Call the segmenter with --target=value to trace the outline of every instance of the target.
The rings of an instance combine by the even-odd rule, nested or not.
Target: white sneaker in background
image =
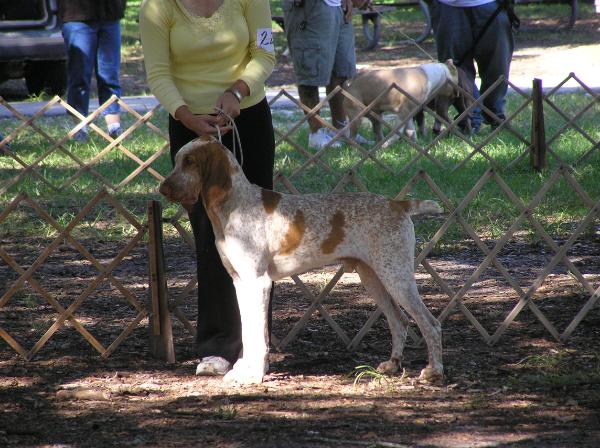
[[[371,146],[375,143],[372,141],[367,139],[361,135],[357,133],[355,137],[354,136],[354,141],[360,145],[365,146]],[[351,137],[347,136],[348,139],[351,139],[349,138]]]
[[[207,356],[209,357],[204,357],[198,365],[196,371],[196,375],[201,376],[220,376],[224,375],[229,371],[231,367],[231,363],[225,359],[221,357],[215,356]]]
[[[358,144],[364,146],[372,146],[374,143],[374,141],[369,140],[357,133],[355,137],[354,136],[354,141]],[[350,129],[347,129],[342,135],[347,138],[349,139],[350,137]],[[328,131],[332,137],[336,134],[336,132],[332,130],[328,130]],[[346,126],[347,122],[343,122],[339,124],[342,126]]]
[[[315,132],[309,134],[308,144],[310,148],[319,150],[323,148],[329,144],[332,140],[335,134],[331,134],[331,131],[325,128],[320,128]],[[341,142],[342,141],[338,140],[328,146],[335,148],[341,147]]]

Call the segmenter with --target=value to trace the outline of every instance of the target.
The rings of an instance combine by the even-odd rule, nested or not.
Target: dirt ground
[[[57,332],[32,362],[23,361],[4,341],[0,342],[0,446],[17,447],[214,447],[225,448],[384,447],[572,447],[595,448],[600,446],[600,310],[597,303],[566,343],[557,342],[528,308],[522,311],[496,345],[489,346],[462,313],[455,311],[443,324],[445,384],[428,386],[415,380],[427,361],[425,347],[412,345],[405,350],[404,373],[380,378],[368,374],[356,382],[356,367],[376,364],[387,359],[391,344],[386,322],[380,318],[355,352],[349,351],[325,321],[315,314],[296,340],[280,351],[272,350],[270,371],[261,386],[227,387],[217,378],[194,377],[196,360],[193,339],[178,321],[174,321],[177,362],[171,366],[149,358],[146,320],[108,359],[101,359],[71,326]],[[75,315],[106,347],[135,316],[112,286],[103,284]],[[518,301],[515,292],[491,269],[469,293],[463,303],[492,334]],[[589,298],[563,268],[556,269],[542,287],[536,303],[548,319],[562,332]],[[351,338],[357,333],[374,308],[355,276],[346,273],[323,305]],[[17,336],[28,349],[51,324],[55,315],[48,305],[32,308],[25,297],[9,301],[0,311],[0,328]],[[58,298],[66,307],[95,274],[81,265],[65,266],[69,250],[58,253],[38,271],[45,287],[63,292]],[[309,303],[292,281],[277,282],[272,334],[282,339],[305,311]],[[503,254],[513,273],[527,287],[548,261],[548,251],[514,243]],[[462,284],[483,256],[467,248],[459,254],[438,254],[429,261],[454,286]],[[194,274],[192,253],[179,242],[170,242],[166,247],[170,290],[179,292]],[[134,251],[115,275],[143,301],[148,296],[144,248]],[[569,253],[596,289],[600,282],[600,240],[584,241]],[[422,55],[414,48],[398,47],[378,50],[375,55],[359,52],[359,63],[377,66],[421,63]],[[418,273],[419,289],[428,307],[438,316],[450,300],[421,268]],[[26,265],[42,242],[2,239],[2,247]],[[599,42],[600,19],[578,23],[581,46]],[[335,273],[335,266],[301,276],[315,295]],[[293,84],[289,62],[281,59],[269,85]],[[552,47],[550,42],[536,41],[535,24],[529,24],[533,30],[521,44],[522,48]],[[0,261],[0,296],[16,275]],[[134,93],[145,89],[143,79],[126,75],[124,91]],[[108,260],[117,249],[96,242],[93,253]],[[534,70],[523,56],[512,65],[525,73]],[[192,320],[195,312],[194,300],[186,301],[184,311]],[[140,61],[130,61],[130,73],[139,72]],[[568,39],[556,33],[563,46]],[[430,41],[424,48],[434,51]]]
[[[357,366],[375,366],[389,357],[390,337],[385,320],[380,318],[355,351],[349,351],[324,319],[314,314],[296,340],[281,350],[272,349],[270,371],[262,385],[227,387],[217,378],[194,377],[196,360],[193,339],[174,318],[177,362],[170,366],[149,357],[146,320],[107,360],[101,359],[70,325],[56,333],[33,361],[25,362],[3,343],[0,352],[0,447],[96,447],[119,446],[162,447],[418,447],[598,447],[600,442],[600,310],[596,305],[566,343],[557,342],[527,308],[521,313],[496,345],[488,346],[462,313],[455,311],[443,324],[445,379],[443,386],[419,383],[416,378],[426,362],[426,349],[409,340],[401,373],[380,378],[367,374],[356,381]],[[135,316],[115,288],[103,282],[96,292],[74,314],[106,347]],[[491,334],[519,300],[496,270],[489,270],[462,302]],[[534,303],[561,332],[589,298],[561,266],[543,285]],[[352,339],[375,308],[355,274],[345,274],[324,302],[325,309]],[[29,349],[56,318],[49,305],[32,307],[22,298],[10,300],[0,314],[0,325]],[[60,259],[77,260],[77,256],[65,248],[38,271],[37,277],[66,308],[96,273],[91,268],[65,268]],[[310,304],[290,279],[276,284],[272,333],[281,341]],[[549,252],[517,243],[509,245],[499,258],[525,288],[549,260]],[[440,254],[427,260],[452,287],[458,288],[484,257],[467,247],[459,254]],[[170,292],[177,295],[194,275],[193,253],[179,241],[169,241],[165,248]],[[142,301],[147,297],[144,248],[136,249],[114,275]],[[577,245],[568,255],[596,288],[600,282],[600,239]],[[450,301],[422,268],[416,273],[421,294],[429,307],[437,316]],[[34,260],[40,240],[28,244],[3,239],[3,247],[24,265]],[[301,276],[315,296],[336,273],[336,265]],[[100,259],[110,259],[119,249],[109,244],[94,245],[92,251]],[[182,310],[192,321],[195,315],[194,299],[185,301]],[[0,275],[9,281],[16,276],[0,263]]]

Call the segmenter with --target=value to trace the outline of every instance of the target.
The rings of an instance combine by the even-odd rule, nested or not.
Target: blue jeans
[[[479,98],[479,91],[474,83],[476,71],[475,61],[481,81],[480,91],[485,92],[502,75],[508,80],[514,45],[514,38],[510,22],[506,10],[501,10],[478,41],[474,42],[488,20],[495,12],[499,6],[497,1],[474,7],[455,7],[433,0],[432,9],[432,20],[438,56],[438,60],[443,61],[451,58],[456,62],[461,61],[460,65],[473,80],[475,98]],[[500,119],[505,119],[505,98],[508,86],[505,80],[483,100],[483,104]],[[481,113],[478,107],[473,113],[471,117],[473,127],[477,128],[481,123]],[[484,114],[485,121],[492,124],[497,123],[493,118]]]
[[[68,74],[68,83],[67,102],[84,116],[88,116],[89,106],[90,88],[92,72],[95,68],[98,91],[99,105],[105,102],[113,95],[121,96],[120,77],[120,63],[121,33],[119,21],[89,21],[87,22],[67,22],[62,25],[62,32],[65,42],[68,60],[67,66]],[[104,114],[114,114],[119,113],[119,105],[115,102],[105,110]]]

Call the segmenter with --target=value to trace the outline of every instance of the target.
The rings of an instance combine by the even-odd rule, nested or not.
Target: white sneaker
[[[364,146],[371,146],[375,143],[372,141],[367,139],[361,135],[357,133],[353,140],[358,144]],[[349,135],[346,135],[347,138],[350,139]]]
[[[364,146],[372,146],[374,143],[374,141],[369,140],[357,133],[355,137],[354,136],[354,141],[358,144]],[[350,129],[347,129],[342,135],[347,138],[349,139],[350,137]],[[328,130],[329,134],[333,136],[337,133],[331,130]],[[347,125],[347,121],[339,123],[342,127]]]
[[[203,358],[198,365],[196,371],[196,375],[201,376],[220,376],[225,375],[229,371],[231,367],[231,363],[225,359],[221,357],[217,356],[209,356]]]
[[[310,133],[308,141],[309,147],[315,149],[319,150],[323,148],[329,144],[333,139],[335,134],[331,133],[332,132],[325,128],[319,128],[315,133]],[[339,139],[333,143],[329,145],[330,147],[337,148],[341,147],[341,142]]]

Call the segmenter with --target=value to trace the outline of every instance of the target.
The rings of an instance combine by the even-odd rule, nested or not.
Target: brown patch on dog
[[[226,201],[232,188],[232,167],[224,151],[228,150],[220,144],[215,142],[199,146],[193,153],[200,171],[200,175],[202,184],[201,194],[204,202],[205,208],[219,207],[219,205]]]
[[[281,194],[277,192],[271,190],[261,189],[261,196],[264,208],[267,214],[272,214],[275,210],[281,198]]]
[[[295,214],[293,222],[289,226],[287,232],[284,237],[281,243],[280,248],[280,255],[288,255],[292,253],[300,244],[303,236],[305,232],[305,220],[303,212],[301,210],[297,210]]]
[[[334,252],[338,245],[344,240],[345,234],[344,229],[345,221],[345,217],[341,211],[337,211],[330,220],[331,230],[329,234],[326,238],[321,245],[322,252],[325,254],[329,254]]]
[[[392,209],[401,214],[404,215],[409,213],[412,207],[412,205],[411,201],[389,200],[389,204]]]

